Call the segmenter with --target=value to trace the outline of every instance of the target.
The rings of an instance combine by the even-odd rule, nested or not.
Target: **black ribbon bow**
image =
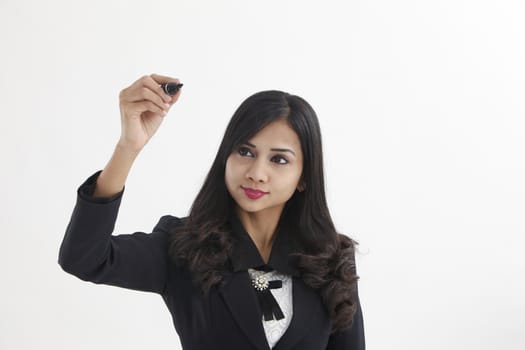
[[[266,277],[263,275],[252,279],[252,284],[255,288],[257,297],[262,311],[263,312],[264,320],[267,321],[274,319],[279,320],[284,318],[284,315],[279,305],[273,295],[270,291],[270,289],[276,289],[282,287],[282,280],[276,280],[268,281]]]

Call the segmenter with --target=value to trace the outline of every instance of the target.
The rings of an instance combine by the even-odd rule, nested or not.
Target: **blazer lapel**
[[[287,350],[292,348],[303,337],[307,335],[310,328],[316,321],[319,317],[323,317],[322,313],[324,307],[318,294],[313,290],[305,285],[303,281],[299,278],[293,277],[293,287],[292,291],[293,297],[293,314],[291,322],[288,328],[273,348],[275,350]]]
[[[253,345],[260,350],[270,350],[262,324],[262,315],[247,271],[239,272],[233,273],[226,278],[225,283],[219,290],[219,291],[238,325]]]

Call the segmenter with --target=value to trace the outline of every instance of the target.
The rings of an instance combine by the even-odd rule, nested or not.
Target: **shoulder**
[[[358,243],[351,238],[343,234],[338,234],[338,246],[335,254],[334,255],[335,268],[339,270],[340,274],[335,274],[344,280],[356,274],[356,266],[355,253],[356,247]]]
[[[342,254],[349,254],[353,256],[355,253],[355,248],[358,244],[359,243],[348,236],[344,234],[338,233],[337,236],[338,247],[338,251]]]
[[[168,233],[174,229],[175,228],[182,225],[184,222],[186,218],[185,217],[181,218],[175,216],[169,215],[165,215],[160,218],[158,222],[155,226],[153,230],[153,232],[161,232]]]

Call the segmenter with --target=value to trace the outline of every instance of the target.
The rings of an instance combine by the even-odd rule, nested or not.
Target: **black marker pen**
[[[175,95],[183,85],[182,83],[168,82],[170,83],[165,83],[160,85],[164,92],[167,94],[171,96]]]

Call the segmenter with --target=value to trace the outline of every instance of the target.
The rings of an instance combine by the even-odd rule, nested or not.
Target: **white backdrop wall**
[[[180,349],[169,313],[158,295],[87,283],[63,272],[57,263],[58,249],[74,204],[78,184],[108,161],[119,135],[118,92],[143,74],[156,73],[178,77],[184,82],[183,95],[137,161],[127,183],[115,234],[151,230],[161,214],[185,215],[213,159],[228,120],[240,102],[253,92],[275,88],[298,94],[310,102],[319,115],[323,135],[329,205],[338,230],[361,242],[357,259],[368,349],[495,349],[518,350],[525,349],[525,262],[523,251],[525,228],[525,106],[525,3],[517,0],[485,1],[476,0],[264,1],[44,1],[0,0],[0,31],[1,181],[1,248],[0,349]]]

